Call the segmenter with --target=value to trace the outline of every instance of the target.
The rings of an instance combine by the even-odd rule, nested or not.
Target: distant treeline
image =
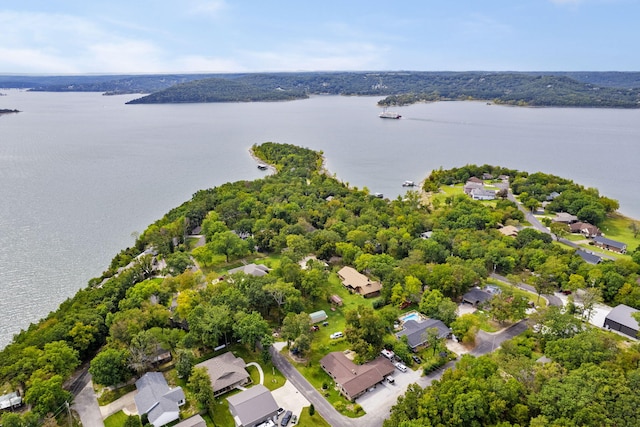
[[[0,77],[0,87],[15,87],[41,91],[98,91],[106,94],[135,93],[151,94],[130,103],[232,102],[245,101],[271,101],[299,99],[318,94],[380,96],[385,98],[378,103],[382,106],[403,105],[424,101],[477,99],[504,104],[534,106],[596,107],[637,108],[640,104],[640,73],[609,72],[307,72],[298,73],[198,74],[102,76],[66,76],[60,77],[8,76]]]

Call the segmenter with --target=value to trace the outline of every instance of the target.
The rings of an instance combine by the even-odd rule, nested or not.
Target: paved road
[[[476,356],[481,356],[492,352],[500,346],[505,341],[511,339],[525,331],[528,327],[526,320],[521,320],[521,321],[498,333],[490,333],[480,330],[476,336],[476,340],[478,343],[474,349],[469,354]]]
[[[341,415],[302,375],[292,366],[286,358],[282,355],[271,345],[270,352],[274,365],[307,399],[330,425],[336,427],[344,426],[345,427],[358,426],[362,425],[354,420]]]
[[[554,295],[548,294],[542,294],[541,296],[547,300],[550,306],[563,306],[562,300],[558,297]],[[515,286],[526,291],[537,295],[536,289],[532,286],[525,283],[519,282]],[[506,277],[492,272],[489,276],[500,281],[512,284]]]
[[[270,352],[274,366],[300,391],[330,425],[334,427],[381,427],[384,420],[389,415],[390,409],[396,402],[389,401],[382,405],[378,409],[359,418],[348,418],[339,413],[290,363],[290,362],[271,345]],[[514,337],[527,329],[527,323],[523,320],[502,331],[492,334],[480,331],[477,336],[478,345],[470,354],[477,356],[489,353],[495,350],[505,341]],[[455,367],[455,361],[453,361],[426,376],[419,377],[418,384],[423,387],[430,385],[433,380],[440,379],[445,371]]]
[[[93,387],[90,374],[86,371],[81,377],[74,386],[74,393],[75,395],[74,402],[71,408],[75,410],[79,415],[83,427],[104,427],[103,419]]]
[[[528,221],[532,226],[534,228],[538,231],[548,234],[550,234],[549,229],[545,226],[535,217],[531,211],[527,209],[517,202],[510,189],[509,190],[506,198],[516,204],[519,210],[522,211],[525,216],[526,221]]]

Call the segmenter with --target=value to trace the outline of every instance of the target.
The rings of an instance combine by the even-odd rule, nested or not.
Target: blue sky
[[[89,73],[240,72],[281,71],[341,71],[380,70],[459,71],[476,70],[499,71],[640,71],[638,19],[640,15],[640,0],[344,0],[340,1],[270,0],[22,0],[0,2],[0,73],[68,74]]]

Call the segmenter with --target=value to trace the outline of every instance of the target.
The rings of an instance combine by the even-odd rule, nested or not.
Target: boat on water
[[[378,115],[380,118],[393,119],[400,119],[402,116],[399,114],[395,112],[391,112],[384,111]]]
[[[414,181],[412,181],[406,180],[408,181],[404,181],[402,185],[404,187],[414,187],[416,185]]]
[[[261,170],[265,170],[268,169],[268,166],[264,164],[259,164],[258,163],[257,168]]]
[[[384,198],[384,194],[382,193],[376,192],[375,194],[374,192],[374,197],[379,198]]]

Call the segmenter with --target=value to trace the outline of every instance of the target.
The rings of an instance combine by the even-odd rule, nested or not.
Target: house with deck
[[[379,295],[383,285],[379,282],[370,280],[366,275],[360,273],[352,267],[345,266],[337,272],[344,286],[352,292],[361,295],[366,298],[374,297]]]
[[[624,243],[620,242],[600,236],[593,237],[594,244],[599,247],[604,249],[623,254],[625,254],[628,246]]]
[[[250,376],[246,369],[246,364],[244,360],[230,352],[225,353],[202,362],[196,365],[196,367],[203,367],[207,370],[211,383],[214,394],[216,397],[247,384],[251,382]]]

